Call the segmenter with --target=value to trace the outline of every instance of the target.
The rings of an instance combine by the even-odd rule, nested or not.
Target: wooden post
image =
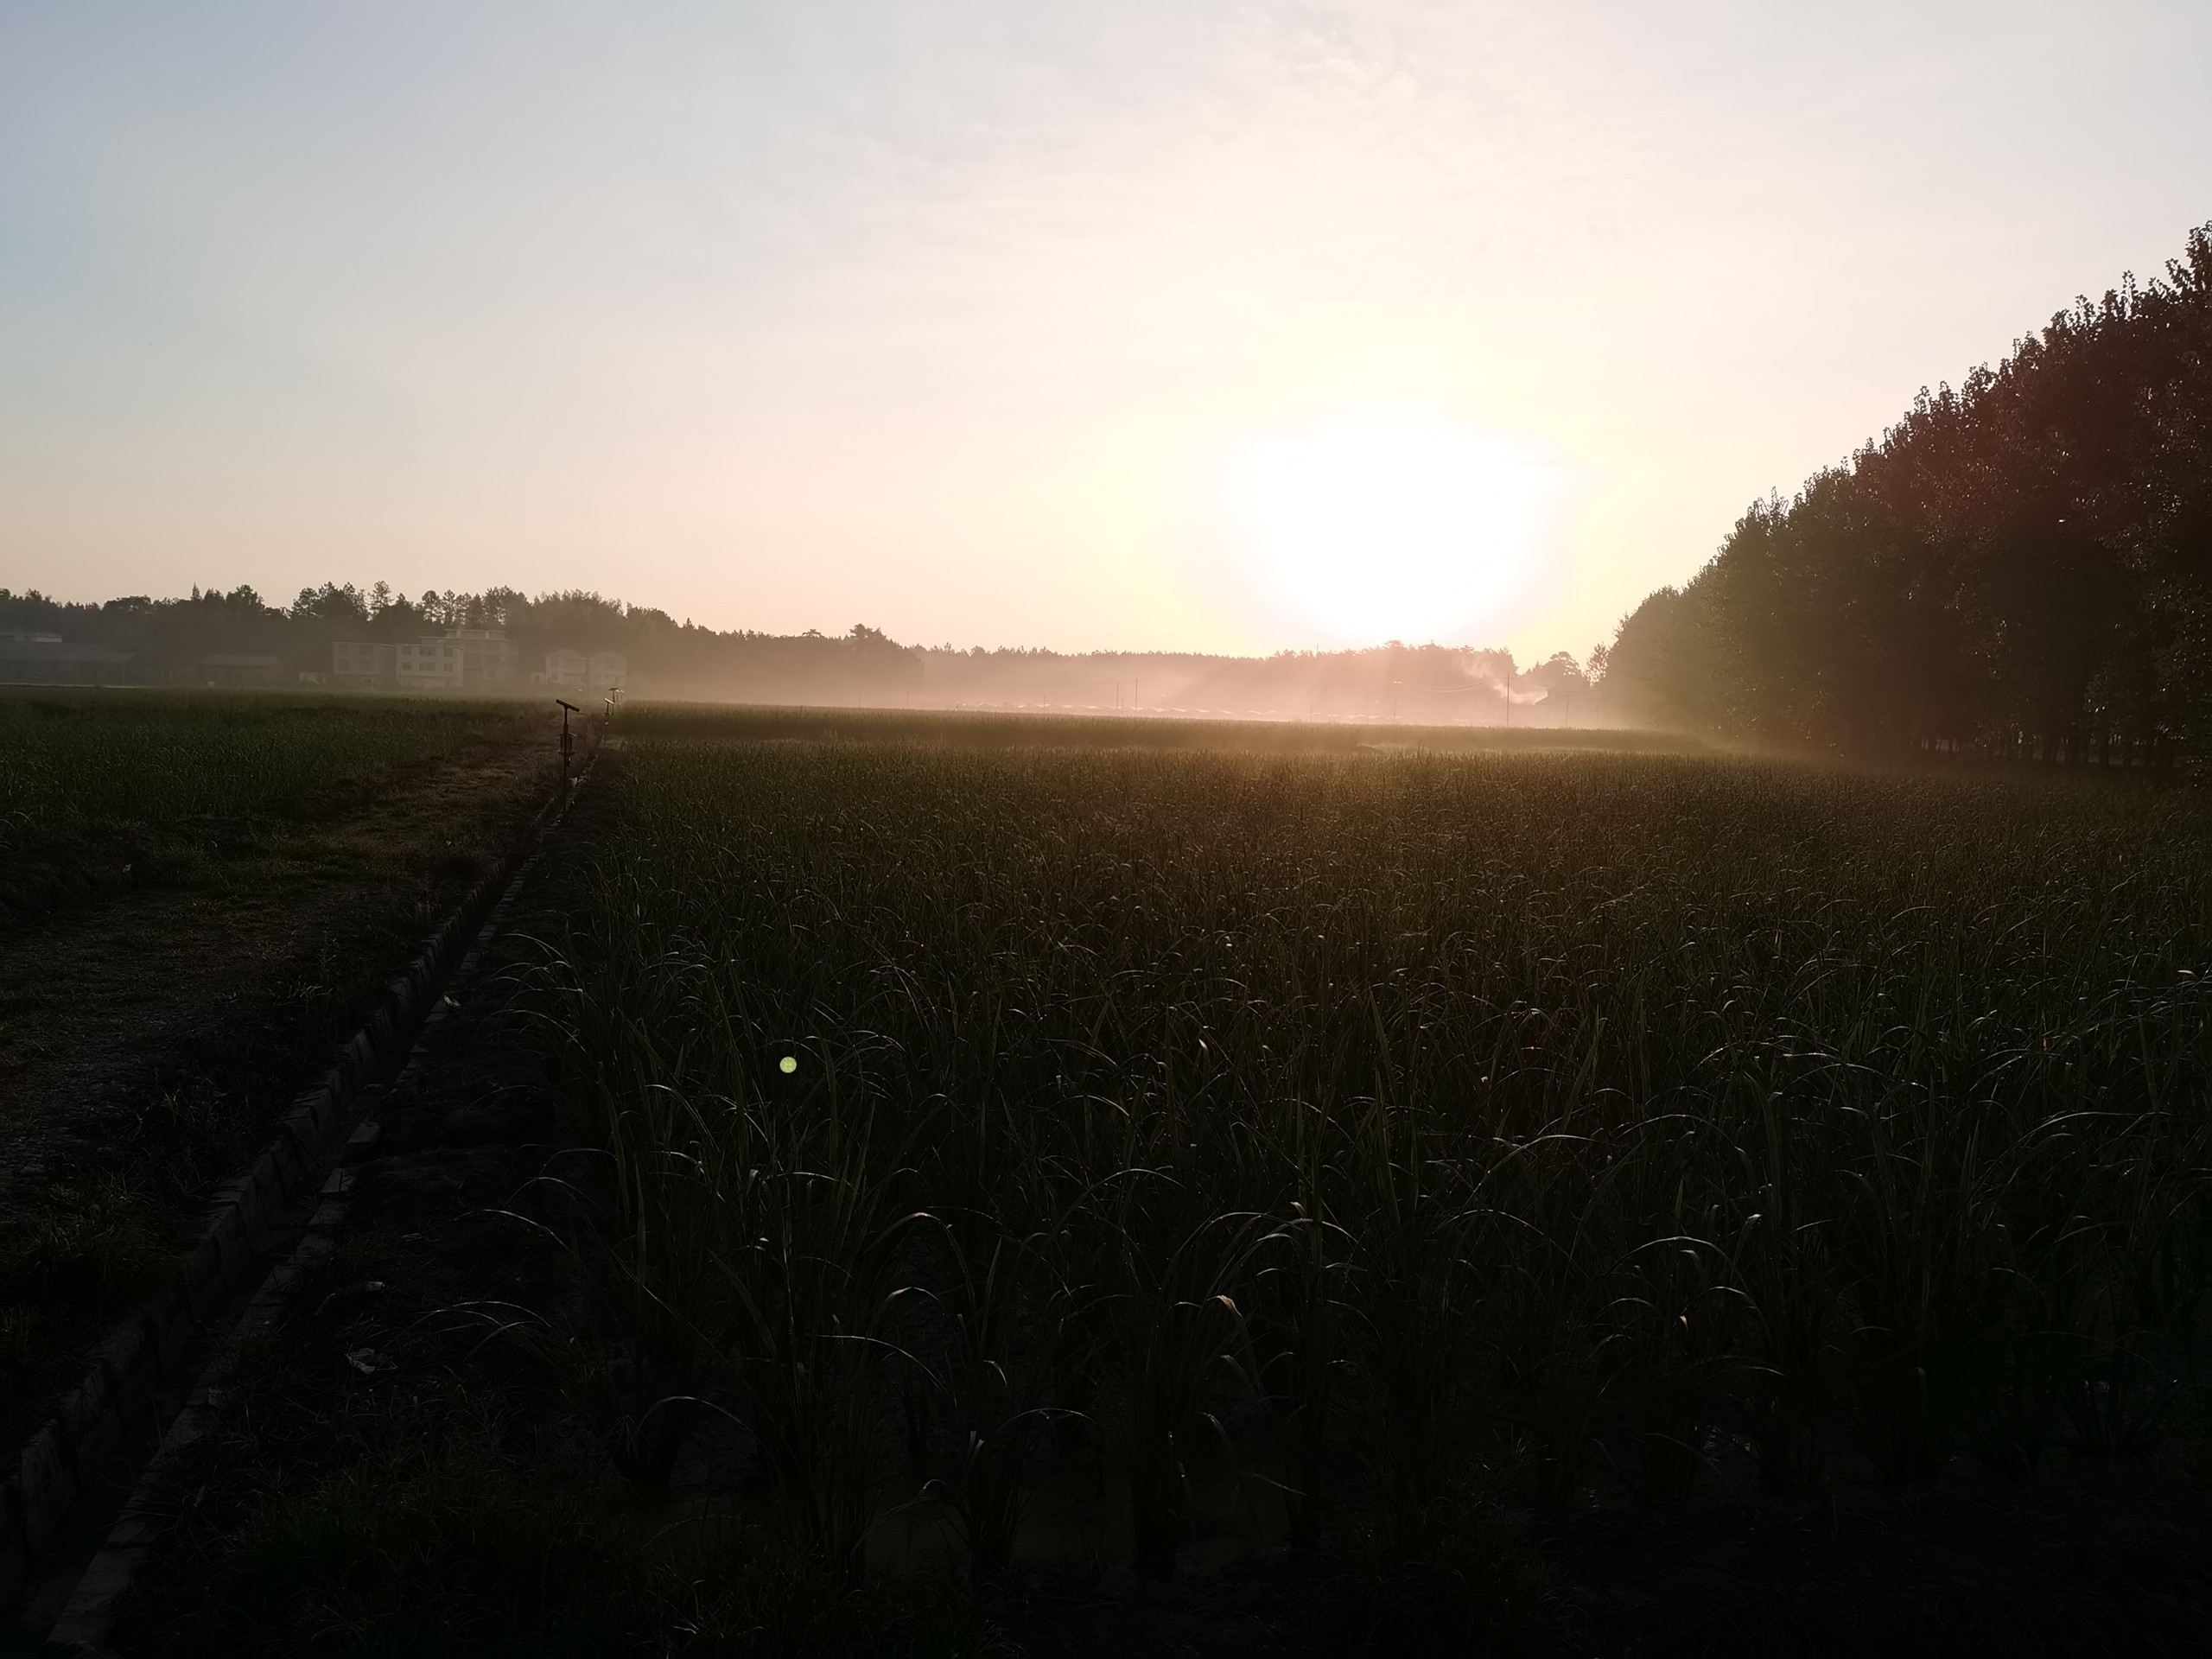
[[[563,771],[563,795],[565,798],[570,783],[570,763],[574,750],[574,741],[569,723],[570,715],[579,712],[577,707],[562,699],[556,698],[556,702],[563,712],[563,724],[560,740],[560,750]]]

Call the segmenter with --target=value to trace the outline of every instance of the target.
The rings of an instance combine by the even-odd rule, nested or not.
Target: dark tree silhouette
[[[1755,503],[1694,580],[1650,595],[1623,624],[1607,657],[1606,693],[1626,713],[1657,722],[1796,745],[1850,750],[1958,749],[2076,763],[2165,765],[2180,748],[2212,749],[2212,224],[2196,230],[2162,280],[2139,288],[2131,275],[2099,302],[2079,300],[1999,365],[1918,397],[1903,420],[1841,466],[1815,476],[1793,500]]]

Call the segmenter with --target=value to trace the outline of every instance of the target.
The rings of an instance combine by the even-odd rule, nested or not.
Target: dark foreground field
[[[2212,1041],[2212,837],[2198,797],[1977,779],[1864,779],[1710,757],[1608,753],[1316,754],[988,743],[759,729],[638,718],[413,1082],[391,1097],[337,1260],[251,1366],[222,1432],[175,1477],[175,1514],[115,1639],[120,1653],[502,1653],[2196,1652],[2212,1636],[2212,1442],[2203,1336]]]
[[[0,1440],[11,1452],[82,1372],[84,1344],[162,1272],[202,1196],[258,1149],[282,1105],[319,1069],[433,915],[452,903],[547,787],[550,732],[542,713],[481,706],[255,695],[16,690],[0,691]]]

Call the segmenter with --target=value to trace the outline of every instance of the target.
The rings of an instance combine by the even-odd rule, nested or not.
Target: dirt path
[[[242,1166],[418,940],[517,831],[545,785],[543,747],[518,734],[478,743],[320,816],[193,826],[191,853],[168,886],[107,891],[0,934],[0,1444],[15,1445],[71,1372],[81,1344],[152,1280],[204,1191]]]
[[[576,1257],[553,1236],[576,1230],[567,1183],[591,1185],[591,1172],[563,1150],[548,1052],[530,995],[531,972],[567,921],[593,825],[607,804],[588,791],[526,877],[505,926],[422,1037],[407,1073],[370,1097],[374,1147],[354,1162],[346,1219],[331,1254],[293,1297],[275,1338],[245,1355],[226,1421],[175,1470],[172,1528],[130,1594],[111,1644],[118,1654],[290,1654],[370,1632],[365,1649],[378,1652],[600,1653],[621,1650],[635,1615],[663,1586],[639,1548],[638,1517],[606,1481],[604,1448],[565,1392],[544,1344],[593,1337],[596,1300]]]

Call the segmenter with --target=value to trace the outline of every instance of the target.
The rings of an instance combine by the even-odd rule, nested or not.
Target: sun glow
[[[1537,572],[1543,530],[1560,486],[1558,470],[1529,446],[1452,421],[1339,421],[1246,442],[1236,452],[1229,474],[1229,504],[1235,529],[1266,596],[1337,644],[1369,645],[1392,639],[1450,642],[1465,629],[1497,625]]]

